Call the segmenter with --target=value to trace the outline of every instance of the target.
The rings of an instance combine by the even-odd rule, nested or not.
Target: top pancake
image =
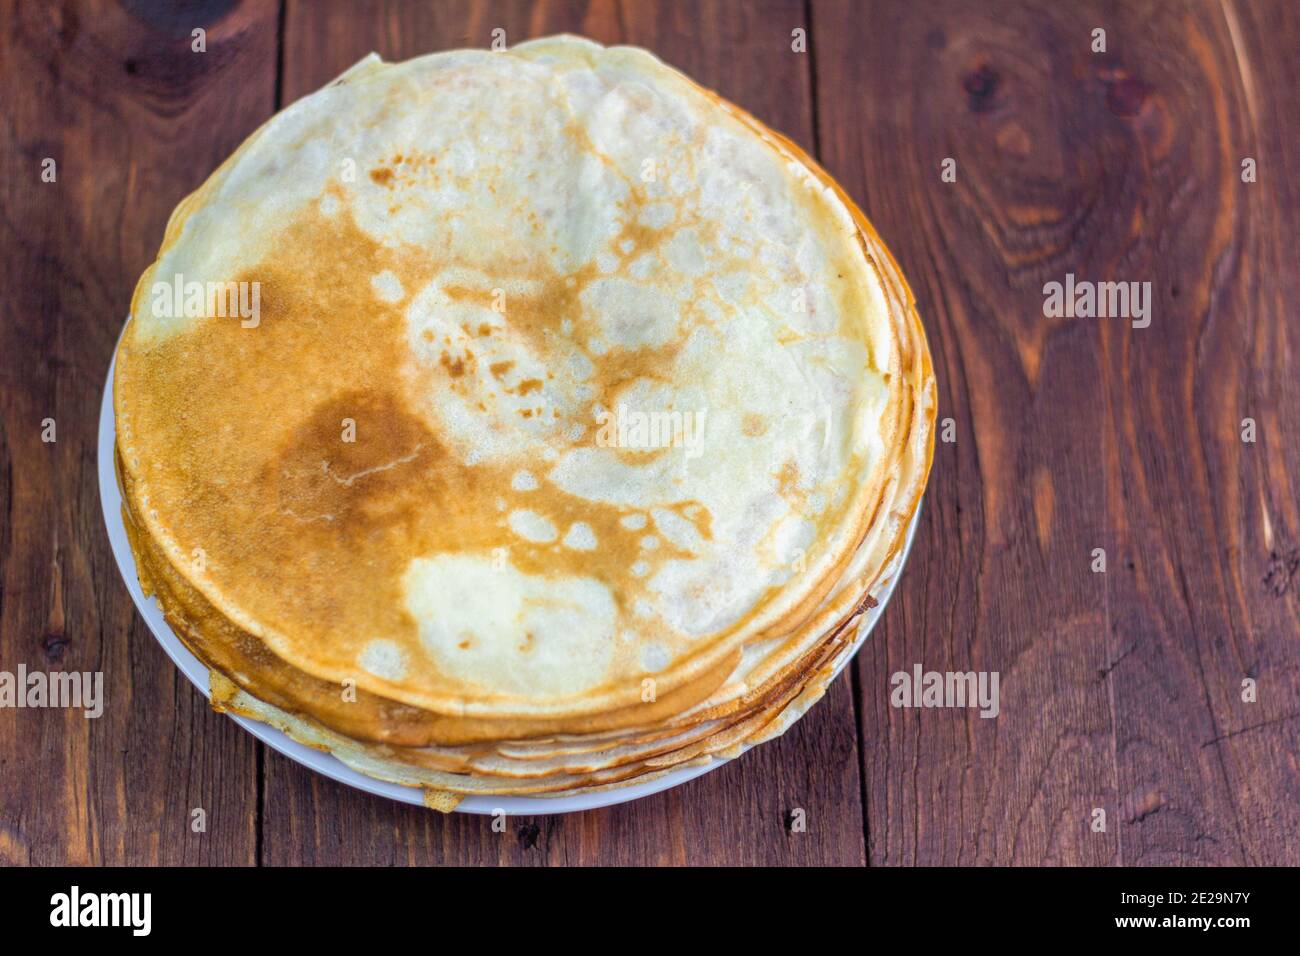
[[[372,59],[281,113],[255,134],[173,216],[158,260],[140,280],[118,356],[115,392],[119,446],[133,513],[153,543],[212,606],[294,669],[442,715],[527,719],[597,713],[640,703],[648,677],[662,696],[721,666],[749,641],[797,630],[841,578],[868,527],[888,476],[902,392],[895,322],[850,210],[778,137],[642,51],[555,37],[501,53],[455,52],[388,66]],[[178,275],[182,283],[245,283],[258,290],[257,324],[164,302]]]

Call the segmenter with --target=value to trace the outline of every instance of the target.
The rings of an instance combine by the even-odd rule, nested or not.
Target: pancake
[[[171,217],[158,258],[140,279],[117,357],[114,398],[124,518],[142,581],[177,634],[213,672],[214,706],[262,719],[372,775],[452,793],[560,793],[619,784],[744,747],[789,725],[822,691],[872,596],[891,575],[931,464],[935,385],[923,333],[902,274],[859,210],[817,165],[791,142],[642,51],[556,36],[497,53],[461,50],[388,65],[373,56],[264,124]]]

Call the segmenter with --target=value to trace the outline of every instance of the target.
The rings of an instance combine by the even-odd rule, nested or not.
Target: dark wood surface
[[[1300,281],[1296,245],[1300,235],[1300,6],[1288,0],[1201,2],[630,2],[626,3],[0,2],[0,247],[9,281],[0,316],[0,668],[102,670],[109,704],[98,721],[69,710],[0,710],[0,863],[431,864],[701,863],[972,864],[1300,864]],[[390,59],[488,42],[498,26],[510,42],[561,31],[647,47],[816,154],[871,217],[910,279],[931,341],[943,418],[951,418],[955,441],[939,444],[914,551],[883,621],[852,667],[792,732],[687,785],[633,804],[578,815],[513,819],[503,834],[482,817],[441,814],[368,796],[301,769],[215,713],[169,661],[134,611],[110,553],[97,498],[96,433],[103,379],[136,279],[155,254],[169,210],[265,119],[374,49]],[[1000,672],[1001,715],[890,707],[890,674],[924,668]],[[1043,283],[1079,279],[1152,282],[1153,320],[1044,318]],[[207,29],[207,53],[191,52],[191,29]],[[807,832],[786,830],[792,809],[805,810]],[[192,809],[207,811],[207,832],[191,832]],[[1106,29],[1107,53],[1090,51],[1095,27]],[[1243,158],[1257,161],[1257,182],[1241,182]],[[808,52],[791,51],[792,30],[807,31]],[[57,160],[57,182],[41,182],[44,158]],[[1106,549],[1106,573],[1092,572],[1093,548]],[[1256,421],[1257,442],[1241,441],[1242,419]],[[40,440],[45,418],[56,420],[57,443]],[[956,182],[941,181],[943,159],[956,159]],[[1257,702],[1242,701],[1244,679],[1257,681]]]

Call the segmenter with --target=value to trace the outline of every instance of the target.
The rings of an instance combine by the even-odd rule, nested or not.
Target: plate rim
[[[117,350],[115,343],[101,398],[96,455],[101,510],[114,560],[137,612],[171,661],[205,698],[210,700],[209,670],[173,633],[153,598],[144,597],[122,518],[120,492],[113,464],[115,421],[112,397]],[[748,749],[734,757],[713,756],[706,764],[678,768],[652,781],[562,797],[469,795],[455,808],[455,812],[484,815],[532,816],[580,812],[632,802],[682,785],[744,755]],[[423,789],[380,780],[356,771],[332,755],[301,744],[278,729],[248,717],[227,713],[228,717],[268,747],[305,768],[350,787],[402,803],[426,806]],[[851,652],[841,660],[830,681],[834,681],[860,650],[890,600],[910,554],[924,501],[922,494],[908,528],[895,572],[885,585],[876,606],[864,611]]]

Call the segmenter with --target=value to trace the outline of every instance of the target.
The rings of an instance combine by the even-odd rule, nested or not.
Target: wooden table
[[[0,710],[0,863],[395,863],[1300,864],[1300,274],[1299,4],[1286,0],[1202,2],[798,2],[226,3],[0,2],[0,247],[10,287],[0,306],[0,668],[102,670],[109,706],[97,721],[67,710]],[[169,211],[257,126],[373,49],[390,59],[489,42],[496,27],[511,41],[562,31],[645,46],[810,149],[866,210],[908,274],[927,328],[952,441],[939,443],[912,559],[879,629],[824,701],[783,738],[672,792],[601,812],[515,820],[500,834],[483,817],[441,814],[364,795],[299,768],[215,713],[170,663],[135,613],[109,551],[97,494],[96,426],[103,379],[136,279],[155,254]],[[890,707],[890,675],[923,668],[1000,673],[1001,715]],[[1078,280],[1151,282],[1152,321],[1044,317],[1044,284]],[[208,832],[191,832],[191,810],[202,807]],[[794,808],[805,810],[806,833],[787,828]],[[206,29],[206,53],[191,51],[193,28]],[[57,182],[41,181],[43,159],[56,160]],[[56,420],[57,442],[41,441],[45,418]],[[1095,27],[1106,30],[1106,52],[1093,52]],[[1255,182],[1243,182],[1243,159],[1254,159]]]

